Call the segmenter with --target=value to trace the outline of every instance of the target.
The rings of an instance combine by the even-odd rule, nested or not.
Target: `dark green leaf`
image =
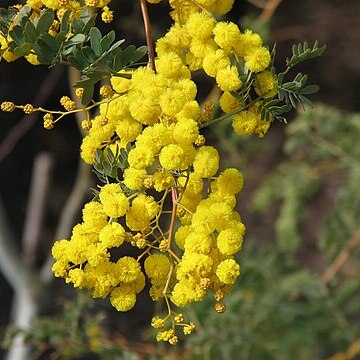
[[[10,35],[11,37],[17,45],[22,45],[24,42],[24,34],[22,29],[18,24],[16,27],[15,25],[11,31],[10,30]]]
[[[102,53],[102,47],[100,43],[102,38],[102,35],[99,29],[95,27],[92,27],[90,31],[90,41],[91,47],[93,50],[96,56],[99,57]]]
[[[45,33],[40,36],[40,40],[42,40],[53,52],[57,52],[59,48],[59,44],[56,42],[55,38],[53,38],[50,34],[46,33]]]
[[[36,29],[38,36],[42,34],[47,33],[54,20],[54,14],[52,10],[47,10],[40,18],[36,27]]]
[[[37,38],[37,35],[35,27],[31,22],[28,22],[25,27],[24,31],[25,41],[29,42],[31,44],[35,43]]]
[[[14,53],[18,56],[25,56],[29,54],[32,48],[31,44],[27,43],[22,44],[24,45],[19,46],[14,49]]]
[[[115,31],[111,31],[102,38],[100,42],[101,48],[103,53],[109,50],[112,43],[114,42],[115,38]]]

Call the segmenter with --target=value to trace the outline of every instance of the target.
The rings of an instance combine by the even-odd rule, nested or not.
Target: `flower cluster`
[[[129,149],[127,159],[128,165],[124,170],[122,179],[115,183],[103,185],[96,200],[85,205],[83,223],[76,226],[70,240],[61,240],[54,245],[53,253],[55,258],[54,273],[77,287],[90,288],[95,297],[110,296],[111,303],[120,311],[125,311],[135,305],[135,293],[143,288],[145,274],[151,283],[150,295],[154,301],[165,300],[169,311],[165,318],[154,318],[152,325],[160,331],[156,339],[174,344],[178,342],[175,327],[182,327],[184,335],[191,333],[195,327],[194,323],[174,320],[178,316],[172,309],[172,303],[179,307],[195,301],[202,301],[208,292],[213,292],[216,312],[225,311],[223,300],[240,274],[240,267],[233,256],[241,249],[245,228],[235,208],[236,202],[235,196],[243,187],[243,177],[238,170],[231,168],[219,173],[219,154],[214,147],[205,145],[205,137],[200,134],[201,128],[211,121],[212,106],[208,103],[202,110],[196,99],[197,87],[191,78],[194,70],[204,69],[208,75],[214,77],[223,93],[220,104],[225,112],[237,112],[243,117],[252,111],[257,122],[253,132],[264,134],[267,129],[261,123],[255,104],[246,105],[247,98],[239,99],[231,94],[237,90],[241,95],[242,83],[237,65],[242,57],[247,56],[245,66],[254,67],[254,83],[263,95],[276,94],[275,87],[267,75],[262,82],[255,79],[262,74],[269,74],[270,54],[262,45],[260,37],[250,32],[242,34],[235,24],[216,22],[215,18],[198,6],[180,20],[176,15],[185,11],[180,3],[173,2],[175,23],[164,37],[158,40],[156,47],[158,57],[155,61],[156,72],[149,67],[140,67],[132,71],[122,71],[111,79],[111,86],[102,87],[100,92],[104,99],[99,107],[99,115],[85,125],[89,131],[83,140],[80,153],[85,162],[92,164],[96,161],[95,152],[100,149],[106,154],[109,149],[114,155],[121,149]],[[113,261],[113,250],[125,243],[143,251],[136,258],[126,256]],[[169,197],[172,201],[172,208],[167,210]]]
[[[164,36],[156,42],[156,58],[151,65],[117,71],[111,76],[109,84],[101,86],[99,93],[101,100],[79,110],[72,99],[64,95],[59,102],[66,111],[48,111],[30,104],[19,106],[7,101],[2,103],[1,110],[10,112],[19,107],[26,113],[45,111],[44,128],[49,129],[66,114],[84,111],[88,115],[81,125],[87,133],[82,142],[80,154],[84,161],[103,171],[100,178],[105,184],[99,188],[94,199],[84,206],[82,221],[73,228],[71,238],[57,241],[51,250],[55,259],[53,273],[75,287],[90,289],[94,297],[109,297],[112,305],[119,311],[127,311],[134,307],[137,294],[143,290],[147,279],[150,286],[149,294],[154,301],[165,300],[168,312],[165,317],[154,316],[152,326],[158,330],[157,339],[175,345],[178,341],[177,328],[187,335],[195,330],[195,324],[173,310],[174,306],[183,307],[190,303],[203,300],[208,293],[213,293],[215,311],[225,312],[224,296],[229,293],[240,273],[240,266],[234,257],[241,250],[245,227],[236,209],[236,195],[243,188],[243,176],[236,168],[230,168],[220,171],[220,158],[217,149],[207,144],[201,129],[213,123],[232,118],[232,127],[237,134],[264,136],[271,125],[273,113],[266,117],[262,113],[262,104],[278,95],[278,79],[272,67],[271,54],[259,35],[249,30],[242,32],[235,23],[216,20],[215,14],[224,14],[231,9],[234,0],[169,0],[174,23]],[[35,9],[48,8],[56,10],[59,21],[67,9],[75,17],[86,7],[102,8],[102,20],[110,23],[113,15],[107,6],[111,0],[28,0],[27,4]],[[223,113],[220,117],[213,119],[214,103],[200,105],[197,98],[197,86],[193,79],[193,72],[200,70],[212,79],[221,91],[219,106]],[[11,61],[14,54],[5,52],[7,40],[0,35],[1,48],[5,59]],[[125,154],[125,160],[114,170],[114,160]],[[78,86],[74,94],[81,99],[86,91]],[[98,109],[97,115],[91,119],[90,109]],[[99,152],[104,161],[99,168]],[[55,24],[49,31],[57,32]],[[148,0],[150,4],[161,0]]]

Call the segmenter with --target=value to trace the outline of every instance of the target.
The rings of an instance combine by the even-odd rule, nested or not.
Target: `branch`
[[[22,261],[20,250],[16,245],[16,240],[9,227],[6,217],[5,211],[1,198],[0,200],[0,269],[9,284],[15,292],[21,292],[24,288],[28,288],[29,285],[35,277],[31,270]]]
[[[153,44],[152,39],[151,25],[147,8],[147,4],[146,0],[140,0],[140,5],[144,23],[146,39],[148,50],[148,54],[150,66],[153,71],[156,72],[155,61],[155,53]]]
[[[266,22],[270,21],[270,20],[272,17],[277,8],[282,2],[284,0],[268,0],[265,6],[261,15],[260,14],[260,19],[261,19]]]
[[[19,123],[12,128],[7,135],[0,145],[0,162],[9,155],[17,143],[31,128],[38,119],[38,113],[32,113],[32,114],[24,116]],[[33,102],[34,104],[41,105],[47,102],[53,91],[63,72],[63,67],[59,66],[53,68],[43,82]]]
[[[342,249],[331,264],[325,271],[321,277],[322,282],[325,284],[329,283],[345,264],[351,255],[353,250],[360,245],[360,228],[358,228],[350,239],[347,241]]]
[[[35,159],[28,204],[26,212],[26,217],[22,236],[23,254],[24,263],[31,267],[35,264],[37,247],[43,222],[45,208],[49,185],[50,171],[53,163],[52,158],[49,153],[41,153]]]

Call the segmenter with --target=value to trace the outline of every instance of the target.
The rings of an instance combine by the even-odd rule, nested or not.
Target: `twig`
[[[19,123],[11,129],[5,138],[0,145],[0,162],[9,155],[17,143],[31,128],[34,124],[38,118],[38,113],[34,113],[29,115],[25,115]],[[63,72],[63,66],[57,66],[52,69],[42,84],[33,102],[35,104],[44,104],[48,100],[52,93],[55,87]]]
[[[48,153],[41,153],[35,159],[28,204],[26,212],[26,216],[22,238],[23,254],[24,263],[31,267],[35,264],[36,258],[36,252],[42,226],[49,183],[50,172],[53,162],[51,155]]]
[[[321,277],[322,282],[325,284],[329,283],[345,264],[351,255],[353,250],[360,245],[360,228],[358,228],[350,239],[347,241],[342,249],[331,264],[325,271]]]
[[[155,72],[156,72],[155,61],[155,55],[154,46],[152,40],[152,38],[151,25],[147,8],[147,4],[146,0],[140,0],[140,5],[144,23],[146,39],[148,50],[148,56],[151,69]]]
[[[268,22],[272,17],[274,13],[283,0],[268,0],[266,3],[262,13],[261,12],[260,19],[266,22]]]

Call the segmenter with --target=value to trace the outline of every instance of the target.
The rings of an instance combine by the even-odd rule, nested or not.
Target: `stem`
[[[321,279],[324,284],[328,284],[341,269],[347,261],[356,247],[360,246],[360,228],[358,228],[351,238],[345,244],[343,248],[339,253],[334,260],[326,270],[321,277]]]
[[[148,55],[150,66],[151,69],[155,72],[156,72],[155,61],[155,53],[153,44],[152,39],[151,25],[147,8],[147,4],[146,0],[140,0],[140,5],[144,23],[146,39],[148,50]]]

